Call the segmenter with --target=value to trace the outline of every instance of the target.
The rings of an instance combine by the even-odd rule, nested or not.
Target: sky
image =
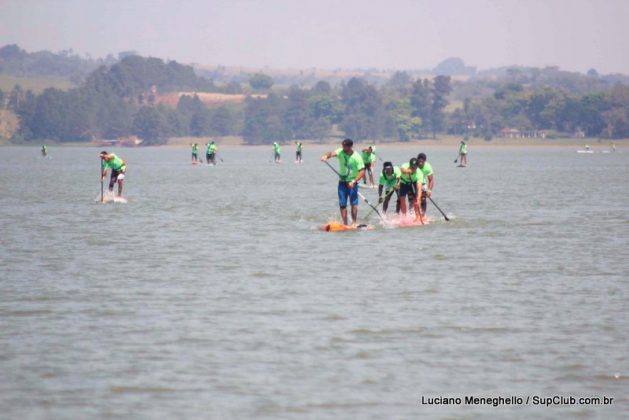
[[[467,64],[483,69],[514,65],[542,67],[554,64],[565,70],[585,72],[593,67],[600,73],[629,73],[629,0],[264,0],[0,0],[0,46],[13,43],[30,52],[42,50],[58,51],[72,49],[78,54],[99,57],[131,50],[143,55],[175,60],[190,64],[306,69],[367,68],[410,70],[432,68],[447,57],[461,57]]]

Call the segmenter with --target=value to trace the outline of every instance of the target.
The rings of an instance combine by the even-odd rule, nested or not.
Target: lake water
[[[41,159],[38,148],[0,147],[0,417],[9,419],[152,418],[355,418],[364,419],[517,417],[524,418],[627,418],[629,414],[629,166],[624,149],[612,154],[579,155],[572,148],[470,148],[468,168],[455,168],[456,149],[423,150],[415,145],[408,148],[378,147],[381,156],[398,164],[424,150],[435,170],[434,200],[453,219],[448,223],[429,205],[434,223],[420,228],[386,229],[379,226],[370,231],[324,233],[317,227],[338,215],[335,174],[317,159],[328,148],[305,146],[303,165],[293,164],[294,147],[283,147],[285,164],[271,164],[272,148],[231,148],[218,151],[224,162],[214,167],[190,165],[189,150],[168,148],[114,149],[129,164],[125,187],[128,204],[100,204],[99,148],[50,147],[50,159]],[[440,397],[531,397],[530,405],[426,405],[421,399]],[[558,396],[614,398],[612,405],[534,406],[531,398]],[[375,190],[361,189],[368,198],[378,201]],[[361,204],[359,219],[369,208]]]

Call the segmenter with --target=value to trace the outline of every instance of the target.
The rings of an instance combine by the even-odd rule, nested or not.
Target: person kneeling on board
[[[111,175],[109,185],[109,191],[113,194],[114,185],[117,181],[118,187],[118,197],[122,197],[123,183],[126,171],[126,162],[118,157],[117,155],[112,153],[110,154],[106,151],[102,151],[100,156],[102,163],[102,167],[101,182],[106,178],[108,168],[111,168]]]
[[[364,175],[364,164],[361,155],[353,151],[353,142],[350,138],[342,141],[342,147],[332,152],[325,153],[321,158],[323,162],[333,157],[337,157],[339,161],[339,173],[340,177],[338,185],[338,192],[340,212],[344,224],[348,226],[347,207],[347,202],[349,197],[351,208],[352,226],[356,226],[358,213],[359,196],[358,195],[359,181]]]
[[[395,192],[396,198],[396,203],[399,199],[399,193],[401,172],[399,167],[393,165],[391,162],[388,161],[383,163],[383,169],[380,177],[378,189],[379,203],[383,203],[383,210],[385,214],[388,208],[389,202],[394,191]],[[383,190],[385,190],[385,197],[382,196]]]
[[[406,215],[407,210],[406,203],[406,197],[408,197],[409,210],[411,206],[415,213],[415,221],[421,221],[421,214],[419,208],[419,202],[423,196],[421,186],[423,182],[423,175],[422,171],[418,169],[418,163],[416,158],[411,158],[409,162],[402,165],[401,169],[400,188],[400,209],[402,214]]]

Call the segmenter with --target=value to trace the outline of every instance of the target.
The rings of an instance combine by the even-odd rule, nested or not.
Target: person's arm
[[[363,178],[365,173],[365,169],[363,167],[359,172],[355,180],[352,181],[348,183],[349,188],[353,188],[356,183],[357,183]]]
[[[378,192],[379,200],[383,199],[382,198],[383,186],[382,184],[379,184],[378,188]]]
[[[427,197],[430,197],[430,194],[432,190],[434,187],[434,178],[432,174],[428,176],[427,191]]]
[[[325,161],[333,157],[335,157],[337,156],[336,151],[330,151],[332,152],[327,152],[321,157],[321,161]]]
[[[409,168],[400,168],[401,173],[406,174],[413,174],[413,171]]]

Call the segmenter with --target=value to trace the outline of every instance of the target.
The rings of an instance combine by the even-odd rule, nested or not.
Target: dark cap
[[[413,167],[417,167],[418,165],[417,158],[411,158],[409,162],[410,166]]]
[[[424,160],[424,162],[427,158],[426,154],[422,153],[419,153],[417,157],[417,160]]]
[[[108,153],[108,152],[104,150],[100,152],[100,155],[104,155],[103,154],[107,155]]]
[[[349,147],[353,146],[353,141],[351,139],[347,138],[343,140],[342,145],[344,147]]]
[[[387,161],[383,163],[383,169],[392,168],[393,168],[393,166],[391,162],[389,161]]]

